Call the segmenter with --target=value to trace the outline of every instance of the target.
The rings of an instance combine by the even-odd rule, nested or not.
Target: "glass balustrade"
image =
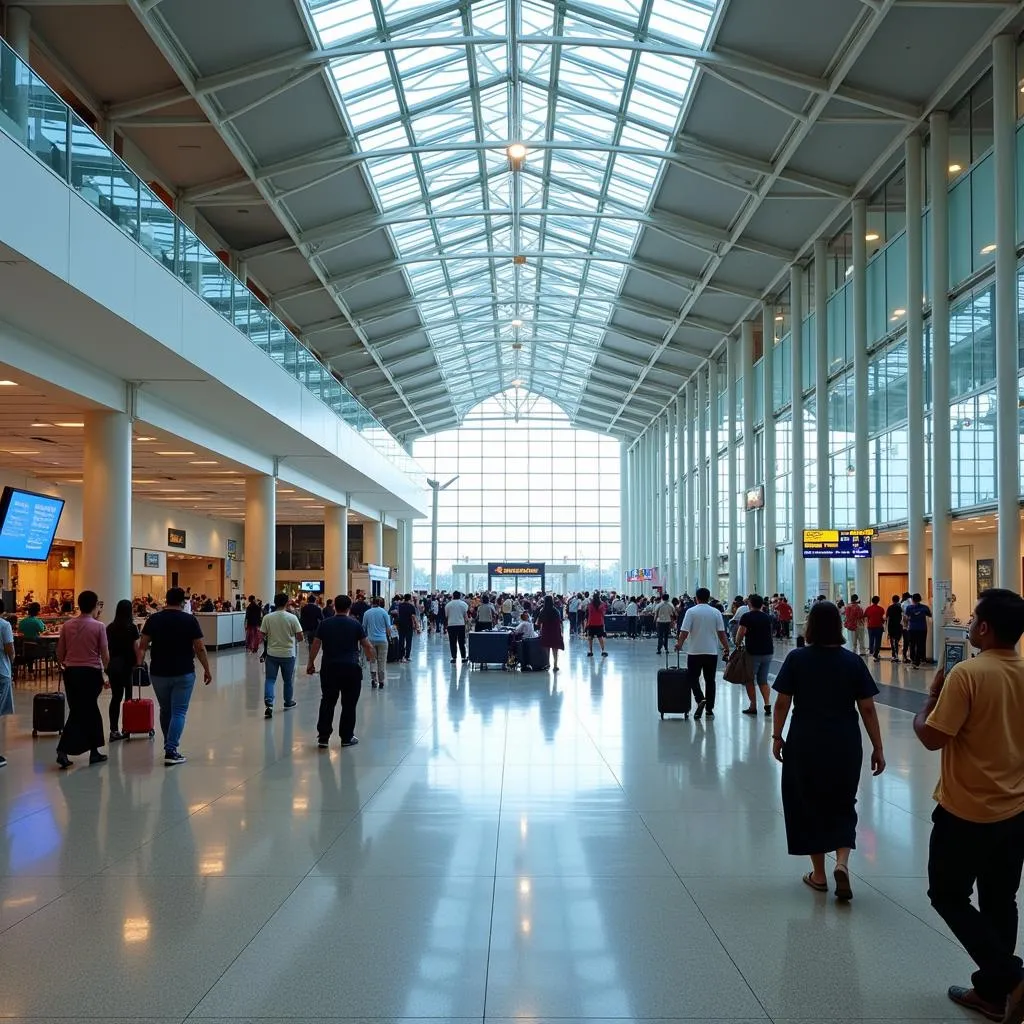
[[[69,184],[84,199],[103,214],[301,384],[421,487],[426,487],[424,471],[376,419],[291,332],[158,197],[4,41],[0,40],[0,129]]]

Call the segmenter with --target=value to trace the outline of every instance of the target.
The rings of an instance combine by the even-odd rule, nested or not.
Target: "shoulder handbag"
[[[753,670],[749,655],[742,646],[737,646],[730,655],[723,673],[723,679],[728,682],[745,685],[753,682]]]

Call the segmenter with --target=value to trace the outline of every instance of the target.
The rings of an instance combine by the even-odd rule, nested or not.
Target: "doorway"
[[[894,594],[901,596],[909,590],[909,574],[891,573],[878,573],[878,589],[876,593],[880,595],[882,603],[887,605]]]

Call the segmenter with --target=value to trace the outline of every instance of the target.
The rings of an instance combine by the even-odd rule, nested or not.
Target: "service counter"
[[[206,613],[198,612],[195,616],[201,627],[205,644],[208,649],[215,650],[245,643],[245,612],[220,612]]]

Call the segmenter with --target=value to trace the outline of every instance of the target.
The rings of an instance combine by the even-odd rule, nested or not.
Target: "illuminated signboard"
[[[656,567],[652,568],[636,568],[626,570],[626,581],[630,583],[653,583],[657,575]]]
[[[759,485],[745,491],[745,506],[747,511],[753,511],[765,507],[765,494],[763,485]]]
[[[861,530],[803,530],[803,558],[869,558],[872,554],[872,539],[874,532],[871,528]]]
[[[543,577],[545,573],[545,563],[488,563],[488,577]]]

